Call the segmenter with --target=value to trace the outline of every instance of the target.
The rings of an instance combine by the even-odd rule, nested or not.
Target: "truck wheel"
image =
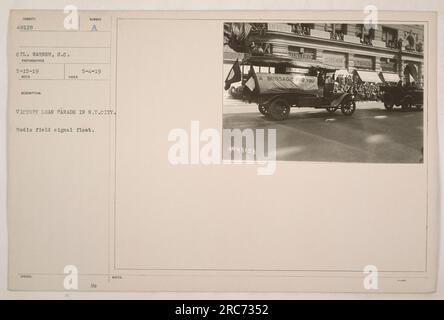
[[[418,111],[422,111],[423,109],[423,105],[421,104],[419,104],[415,106],[416,110]]]
[[[331,114],[335,112],[338,108],[339,107],[327,107],[326,109],[328,113],[332,113]]]
[[[411,110],[412,104],[408,101],[406,101],[402,103],[402,111],[407,111]]]
[[[390,104],[384,103],[384,106],[386,110],[391,111],[392,110],[394,105],[392,104]]]
[[[291,107],[290,106],[286,106],[285,111],[284,119],[288,119],[290,114]]]
[[[268,109],[269,112],[268,115],[271,119],[279,121],[281,121],[287,118],[288,118],[290,111],[290,107],[287,102],[283,99],[278,98],[272,102]]]
[[[354,112],[356,108],[356,104],[355,101],[351,100],[349,100],[347,101],[342,103],[341,106],[341,110],[343,114],[347,116],[351,116]]]
[[[262,105],[258,105],[258,109],[260,113],[266,116],[269,114],[268,106]]]
[[[391,110],[393,109],[394,105],[394,100],[391,96],[386,94],[383,98],[384,105],[385,109],[390,111]]]

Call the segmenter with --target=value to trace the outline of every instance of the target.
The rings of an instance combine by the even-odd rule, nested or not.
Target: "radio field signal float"
[[[356,106],[354,95],[349,92],[334,92],[334,74],[338,69],[324,64],[300,61],[296,61],[290,58],[271,55],[256,56],[247,54],[240,63],[237,59],[227,76],[225,83],[225,90],[231,89],[233,97],[257,104],[260,113],[273,120],[283,120],[288,119],[291,107],[325,109],[331,114],[340,108],[344,115],[350,116],[354,113]],[[239,88],[230,88],[232,83],[241,82]],[[250,67],[247,74],[242,73],[245,66]],[[254,68],[259,69],[257,73]]]

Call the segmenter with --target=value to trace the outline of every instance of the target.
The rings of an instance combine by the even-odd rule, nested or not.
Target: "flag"
[[[254,78],[252,77],[250,77],[245,84],[246,87],[252,92],[254,91],[255,87],[256,87]]]
[[[232,28],[232,32],[236,39],[237,39],[240,41],[242,41],[246,39],[250,33],[251,29],[251,25],[248,23],[233,23]]]
[[[241,81],[241,71],[239,63],[237,58],[230,71],[227,76],[226,80],[225,81],[225,85],[224,89],[227,90],[229,89],[231,84],[237,82]]]
[[[246,87],[253,93],[258,90],[256,73],[255,72],[253,67],[251,64],[249,72],[247,76],[247,80],[244,85]]]
[[[244,88],[248,89],[242,91],[244,98],[248,98],[246,99],[251,102],[253,100],[253,96],[260,91],[259,90],[258,82],[256,74],[252,65],[250,67],[249,74],[248,72],[246,83],[245,81],[243,88],[246,89]]]
[[[232,49],[237,52],[248,52],[248,42],[247,40],[253,27],[248,23],[224,23],[224,44],[226,44]]]

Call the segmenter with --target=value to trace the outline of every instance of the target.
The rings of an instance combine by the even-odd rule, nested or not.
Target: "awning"
[[[325,71],[329,72],[333,72],[337,70],[338,69],[334,67],[320,62],[314,61],[313,62],[309,61],[292,60],[291,63],[294,67],[301,68],[311,68],[311,67],[324,69]]]
[[[382,83],[382,82],[377,72],[375,71],[366,71],[358,70],[356,71],[360,78],[363,82]]]
[[[394,73],[382,73],[382,75],[385,81],[388,82],[396,82],[396,83],[400,81],[400,78],[398,74]]]

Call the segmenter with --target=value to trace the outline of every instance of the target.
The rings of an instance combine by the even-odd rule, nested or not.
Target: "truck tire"
[[[402,111],[410,111],[412,107],[412,103],[411,105],[410,101],[406,101],[402,103]]]
[[[290,107],[285,99],[278,98],[271,102],[271,103],[268,109],[269,112],[268,115],[272,120],[281,121],[287,119],[289,115],[290,111]]]
[[[387,95],[385,97],[384,95],[383,102],[384,100],[384,105],[385,109],[390,111],[391,110],[393,109],[394,105],[394,103],[393,98]]]
[[[269,113],[268,106],[262,105],[258,105],[258,109],[261,114],[265,116],[268,116]]]
[[[391,111],[393,109],[394,105],[392,104],[384,103],[384,106],[386,110]]]
[[[350,99],[347,100],[342,102],[341,105],[341,111],[344,115],[349,116],[351,116],[354,112],[356,109],[356,104],[354,100]]]
[[[410,111],[412,108],[412,101],[410,96],[407,96],[402,102],[401,107],[403,112],[404,111]]]

